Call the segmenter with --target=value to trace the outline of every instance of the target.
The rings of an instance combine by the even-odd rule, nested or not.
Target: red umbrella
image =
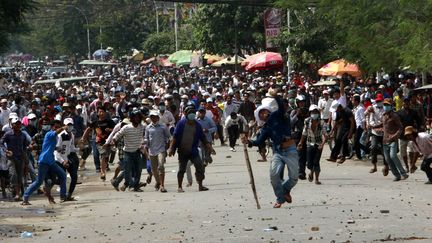
[[[282,57],[280,53],[270,52],[263,52],[257,54],[250,57],[249,57],[247,61],[249,62],[246,68],[247,71],[264,70],[275,69],[282,68],[283,66],[283,62]]]

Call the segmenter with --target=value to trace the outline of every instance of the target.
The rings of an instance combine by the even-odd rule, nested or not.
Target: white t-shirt
[[[334,100],[331,104],[330,112],[331,112],[333,122],[335,119],[336,121],[336,110],[339,104],[341,104],[343,108],[346,108],[347,106],[347,99],[345,94],[341,96],[340,97],[338,100]]]

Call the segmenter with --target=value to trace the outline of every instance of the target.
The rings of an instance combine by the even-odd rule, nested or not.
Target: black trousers
[[[198,182],[202,182],[205,178],[205,168],[201,159],[199,155],[194,156],[190,154],[189,155],[180,153],[178,153],[179,166],[179,170],[177,176],[178,179],[183,178],[186,171],[187,165],[189,161],[189,159],[194,166],[195,168],[195,175],[196,179]]]
[[[347,157],[348,156],[349,156],[348,137],[348,131],[340,131],[337,137],[336,137],[334,146],[331,152],[331,158],[333,159],[337,159],[338,155],[340,154],[342,148],[343,156]]]
[[[432,158],[428,158],[430,159],[424,159],[421,165],[421,170],[423,170],[426,174],[430,182],[431,181],[432,183],[432,170],[431,166],[432,162]]]
[[[362,159],[361,152],[362,149],[365,153],[369,153],[369,150],[365,145],[361,144],[360,140],[364,131],[364,129],[360,127],[359,126],[356,130],[355,136],[354,139],[354,148],[356,155],[358,159]]]
[[[228,128],[229,144],[230,147],[234,147],[238,138],[239,138],[239,126],[235,125],[233,125],[229,127]]]

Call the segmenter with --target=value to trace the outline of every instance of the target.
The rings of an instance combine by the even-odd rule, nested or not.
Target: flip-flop
[[[178,193],[184,193],[185,192],[182,188],[178,188],[177,192],[178,190]]]
[[[160,191],[162,193],[166,193],[168,191],[164,188],[161,188]]]
[[[281,208],[282,204],[283,203],[280,203],[276,202],[273,207],[274,208]]]

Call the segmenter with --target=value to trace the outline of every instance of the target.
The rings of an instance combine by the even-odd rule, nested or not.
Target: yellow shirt
[[[400,98],[402,97],[396,96],[394,97],[395,107],[396,111],[399,111],[403,106],[403,99]]]

